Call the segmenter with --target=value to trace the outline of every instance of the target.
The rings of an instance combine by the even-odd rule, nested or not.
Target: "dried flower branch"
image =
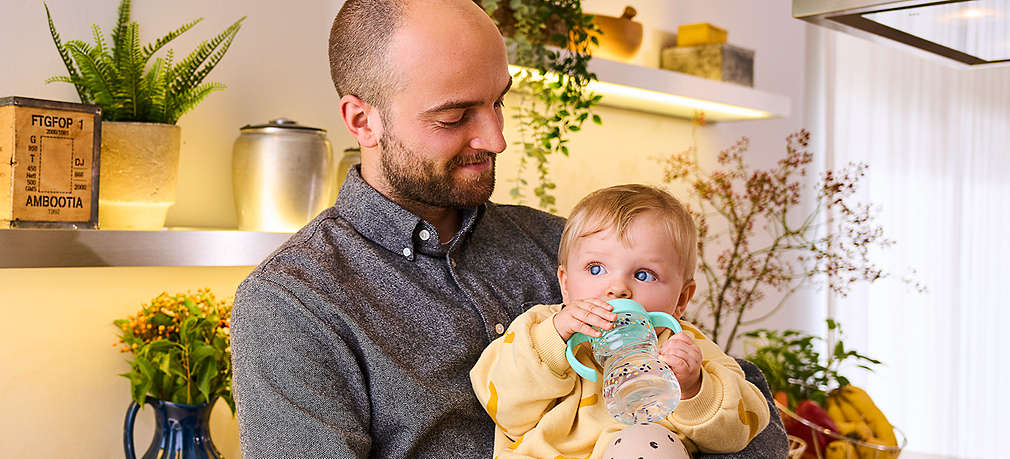
[[[741,332],[740,327],[764,320],[779,310],[790,296],[805,285],[826,285],[834,293],[845,297],[854,283],[875,281],[890,276],[870,259],[871,249],[891,246],[893,242],[884,237],[882,228],[874,222],[874,209],[868,204],[855,201],[856,186],[867,170],[866,164],[851,164],[845,169],[825,171],[814,186],[813,210],[805,212],[800,202],[810,193],[805,178],[814,156],[808,150],[810,135],[805,129],[787,136],[785,156],[769,169],[752,169],[743,161],[750,144],[746,137],[719,153],[714,171],[703,170],[699,163],[696,141],[686,150],[663,159],[665,183],[688,184],[693,202],[687,203],[697,222],[700,280],[696,300],[704,307],[692,309],[696,317],[691,317],[728,351]],[[781,292],[777,305],[759,317],[747,316],[753,307],[766,298],[771,291]],[[703,123],[703,117],[696,117],[692,138]]]

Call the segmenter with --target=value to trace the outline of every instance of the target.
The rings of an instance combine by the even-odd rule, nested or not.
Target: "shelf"
[[[786,96],[761,91],[741,85],[711,80],[678,72],[630,64],[593,57],[589,62],[589,71],[596,73],[599,81],[591,83],[589,89],[595,93],[602,94],[601,105],[688,119],[692,118],[696,111],[703,111],[708,122],[763,119],[790,116],[790,99]],[[512,73],[518,72],[518,67],[510,66]]]
[[[246,266],[258,264],[290,237],[292,233],[276,233],[227,230],[185,229],[169,229],[157,231],[67,230],[51,229],[0,229],[0,268],[91,267],[120,266]]]

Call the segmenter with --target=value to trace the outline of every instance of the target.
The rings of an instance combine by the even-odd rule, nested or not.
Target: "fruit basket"
[[[806,448],[806,444],[801,438],[790,435],[787,436],[789,444],[788,459],[800,459],[802,456]]]
[[[902,430],[894,426],[894,432],[897,439],[897,446],[890,446],[866,442],[845,436],[826,428],[820,426],[798,415],[777,401],[776,405],[783,417],[783,422],[788,418],[800,423],[810,430],[810,438],[815,438],[819,436],[827,437],[829,447],[824,451],[818,441],[805,442],[801,439],[795,438],[801,443],[807,443],[805,450],[801,447],[798,453],[794,453],[794,437],[790,436],[790,459],[802,457],[808,458],[827,459],[875,459],[896,458],[907,444],[907,438]],[[834,441],[843,441],[834,447],[830,446]]]

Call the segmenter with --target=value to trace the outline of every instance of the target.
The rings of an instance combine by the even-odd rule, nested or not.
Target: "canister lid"
[[[242,131],[249,130],[270,128],[293,129],[319,132],[322,133],[326,133],[325,129],[310,127],[301,125],[293,120],[285,118],[278,118],[269,121],[269,123],[253,125],[246,125],[239,129]]]

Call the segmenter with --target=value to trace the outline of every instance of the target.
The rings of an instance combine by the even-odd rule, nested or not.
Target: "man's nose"
[[[495,113],[490,113],[483,116],[476,129],[475,135],[470,142],[470,147],[476,150],[486,151],[496,153],[501,153],[506,149],[507,145],[503,135],[503,120]]]

